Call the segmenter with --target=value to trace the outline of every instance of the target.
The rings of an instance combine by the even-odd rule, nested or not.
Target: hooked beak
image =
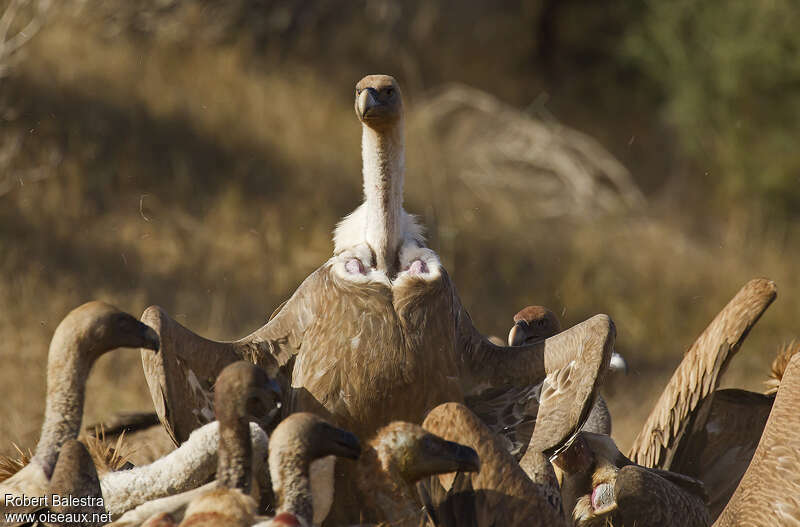
[[[508,336],[508,345],[513,347],[514,346],[519,346],[523,344],[527,336],[526,334],[528,327],[528,323],[524,320],[518,320],[511,329]]]
[[[426,461],[422,469],[423,475],[443,474],[454,472],[476,472],[480,470],[480,460],[476,451],[470,447],[454,442],[445,440],[436,436],[430,435],[430,445],[435,447],[422,453]]]
[[[361,447],[360,442],[356,436],[350,432],[330,425],[328,441],[331,446],[330,450],[332,455],[352,459],[358,459],[361,453]]]
[[[362,90],[358,96],[357,103],[358,114],[360,119],[364,119],[368,117],[369,112],[373,109],[381,105],[376,96],[376,91],[372,88],[367,88]]]

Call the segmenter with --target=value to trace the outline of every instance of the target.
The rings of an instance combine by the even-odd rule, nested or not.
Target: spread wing
[[[462,366],[462,378],[466,385],[465,394],[472,395],[486,389],[508,389],[514,387],[526,389],[531,402],[536,398],[534,386],[543,383],[538,399],[538,411],[531,441],[536,452],[551,455],[576,433],[588,415],[612,352],[615,335],[614,324],[607,315],[597,315],[552,337],[529,345],[509,347],[495,345],[478,332],[457,297],[455,301],[458,343]]]
[[[143,366],[155,408],[160,420],[175,443],[179,444],[186,440],[192,431],[214,419],[212,388],[218,374],[227,365],[238,360],[248,360],[260,366],[285,389],[289,386],[288,366],[302,345],[303,335],[317,312],[316,297],[322,267],[310,275],[268,323],[243,339],[231,342],[218,342],[201,337],[171,318],[166,311],[157,306],[148,307],[142,315],[142,321],[148,324],[160,335],[161,343],[159,352],[141,349]]]
[[[666,387],[632,446],[629,457],[638,464],[655,468],[670,469],[673,457],[688,425],[688,417],[697,409],[700,402],[714,390],[729,361],[738,350],[749,331],[776,296],[775,283],[765,279],[756,279],[749,281],[720,312],[689,349]]]

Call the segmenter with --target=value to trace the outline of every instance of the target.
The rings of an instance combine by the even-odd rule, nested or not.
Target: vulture
[[[397,421],[380,429],[358,461],[356,472],[357,485],[365,498],[361,521],[384,524],[399,527],[417,527],[425,520],[424,514],[418,505],[415,484],[422,479],[433,475],[454,472],[476,472],[481,468],[478,454],[471,448],[455,442],[445,440],[415,424]]]
[[[800,428],[800,354],[794,354],[787,366],[779,387],[765,428],[751,462],[730,500],[715,523],[714,527],[724,527],[740,525],[754,526],[797,525],[800,520],[800,436],[798,432]]]
[[[609,436],[582,431],[567,449],[553,461],[563,472],[562,492],[565,504],[572,508],[572,518],[576,527],[599,527],[609,525],[620,527],[657,527],[670,525],[686,527],[705,527],[711,525],[711,521],[705,502],[706,496],[702,482],[681,474],[638,466],[623,455]]]
[[[712,520],[721,512],[748,466],[757,445],[772,404],[772,396],[737,390],[716,390],[720,378],[749,331],[776,296],[775,283],[765,279],[755,279],[747,283],[722,310],[688,350],[634,442],[629,455],[636,462],[645,466],[678,472],[702,480],[709,497],[708,505]]]
[[[788,362],[800,349],[800,343],[794,342],[781,349],[772,364],[771,378],[767,381],[768,389],[764,394],[738,389],[716,390],[700,404],[683,440],[680,455],[674,458],[670,470],[702,480],[709,495],[708,505],[712,520],[717,518],[730,499],[753,458],[774,402],[776,393]]]
[[[728,363],[738,350],[750,330],[776,297],[776,286],[772,281],[765,279],[754,279],[745,284],[729,303],[719,313],[688,350],[634,441],[629,456],[633,461],[645,466],[670,470],[675,458],[680,456],[687,429],[697,425],[691,422],[697,415],[697,410],[706,397],[715,390]]]
[[[538,412],[542,385],[536,385],[517,388],[496,387],[465,396],[465,404],[480,417],[494,433],[501,435],[504,439],[510,452],[518,459],[523,455],[528,444],[535,425]],[[544,306],[532,305],[521,309],[513,318],[514,324],[508,333],[508,346],[519,346],[534,343],[558,334],[561,330],[561,324],[554,312]],[[611,417],[604,399],[599,394],[582,429],[593,432],[611,434]],[[627,371],[625,360],[617,352],[612,352],[609,368],[610,372]]]
[[[42,430],[35,454],[27,465],[0,484],[0,495],[29,496],[42,496],[48,487],[60,450],[66,442],[77,438],[80,431],[85,397],[86,381],[93,364],[104,353],[122,347],[139,347],[157,351],[159,347],[159,339],[154,330],[131,316],[106,303],[93,301],[75,308],[59,324],[52,337],[48,355],[46,408]]]
[[[266,325],[240,340],[224,343],[203,339],[173,320],[164,310],[154,305],[146,310],[141,319],[154,327],[162,340],[161,354],[142,352],[143,364],[157,413],[176,442],[184,441],[191,431],[213,417],[210,382],[224,365],[243,358],[259,365],[288,389],[283,415],[299,411],[312,412],[361,437],[372,437],[381,427],[396,419],[419,424],[428,410],[445,401],[463,401],[464,394],[476,387],[531,386],[560,371],[567,376],[585,371],[597,376],[608,364],[616,330],[608,315],[598,315],[546,340],[519,347],[500,347],[490,343],[474,326],[437,254],[425,245],[418,222],[402,208],[404,168],[403,103],[399,84],[389,75],[369,75],[356,84],[355,109],[362,126],[363,204],[341,221],[334,233],[334,255],[306,279]],[[353,463],[338,463],[335,510],[351,510],[360,503],[358,490],[352,486]],[[575,391],[566,396],[554,394],[566,414],[585,414],[591,408],[592,392]],[[358,518],[334,515],[330,521],[341,524]]]
[[[31,508],[28,512],[37,519],[33,522],[7,522],[3,524],[12,527],[30,525],[55,526],[80,524],[89,527],[94,527],[106,524],[109,517],[104,509],[99,481],[94,461],[86,446],[77,440],[71,439],[62,445],[47,490],[39,495],[49,497],[46,505]],[[71,501],[66,503],[53,501],[53,496],[76,498],[78,502]],[[50,522],[54,515],[64,515],[69,521],[54,523]]]
[[[143,502],[142,494],[158,492],[158,496],[169,496],[146,504],[119,519],[118,524],[138,524],[145,513],[181,511],[188,504],[187,516],[192,504],[212,494],[224,496],[245,503],[258,503],[250,496],[258,496],[261,490],[255,482],[257,461],[263,459],[264,449],[254,449],[252,439],[254,430],[263,433],[255,423],[271,412],[275,403],[275,385],[260,368],[246,361],[239,361],[224,368],[215,384],[215,406],[217,421],[197,430],[187,442],[174,452],[148,466],[113,474],[124,479],[123,484],[112,480],[112,486],[120,494],[125,487],[132,487],[130,493],[134,497],[127,500],[128,508]],[[212,471],[205,467],[216,457],[216,483],[207,488],[181,493],[187,486],[181,482],[190,479],[196,488],[205,481]],[[205,448],[211,438],[215,439],[215,457],[198,451]],[[204,479],[184,475],[192,472],[206,475]],[[103,480],[104,496],[109,485]],[[173,472],[181,473],[180,482]],[[110,507],[112,513],[121,512]],[[254,463],[254,450],[258,457]],[[188,450],[191,444],[195,450]]]
[[[558,483],[546,457],[540,451],[536,459],[525,460],[537,469],[529,476],[506,449],[504,443],[467,407],[458,403],[445,403],[432,410],[422,424],[425,429],[446,439],[459,441],[476,449],[481,461],[480,470],[473,474],[459,473],[430,478],[418,486],[432,525],[439,527],[456,527],[501,526],[509,527],[533,525],[566,526],[566,519],[563,514]],[[533,445],[526,453],[526,457],[533,458]],[[573,426],[576,430],[579,423],[573,422]]]

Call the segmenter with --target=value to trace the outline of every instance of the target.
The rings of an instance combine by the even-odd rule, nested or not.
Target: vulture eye
[[[386,89],[385,92],[387,96],[391,96],[394,92],[394,89],[391,87],[390,87]]]

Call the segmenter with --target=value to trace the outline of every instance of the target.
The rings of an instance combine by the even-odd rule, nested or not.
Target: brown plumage
[[[728,362],[738,350],[749,331],[776,296],[776,285],[767,279],[754,279],[746,284],[713,320],[688,350],[636,438],[630,451],[631,459],[645,466],[669,469],[696,409],[703,399],[715,390]]]
[[[33,525],[55,527],[78,524],[88,527],[93,527],[105,524],[109,519],[103,507],[103,499],[97,472],[92,457],[84,444],[74,439],[65,442],[60,451],[47,491],[35,496],[27,496],[31,498],[47,496],[47,505],[30,507],[23,511],[37,517],[36,522],[12,522],[8,521],[2,524],[11,527]],[[53,522],[49,521],[55,515],[64,515],[69,518],[82,519],[85,513],[87,521]],[[69,502],[64,503],[63,498],[70,498]],[[5,514],[4,508],[0,507],[0,513]],[[62,500],[56,503],[56,496]]]
[[[474,472],[480,469],[479,455],[473,449],[455,442],[445,440],[415,424],[397,421],[383,427],[371,441],[359,460],[356,472],[357,483],[365,499],[361,522],[383,523],[397,527],[417,527],[424,519],[424,513],[419,506],[415,486],[416,482],[429,476],[452,472]]]
[[[481,470],[474,474],[459,474],[431,478],[422,485],[421,490],[433,524],[437,526],[481,526],[566,525],[562,511],[559,490],[554,476],[532,480],[515,461],[500,439],[487,428],[480,419],[465,406],[457,403],[447,403],[433,409],[422,424],[425,429],[446,439],[458,441],[470,446],[476,450],[481,460]]]
[[[310,525],[314,516],[310,468],[312,461],[328,456],[337,456],[356,460],[361,452],[360,442],[353,434],[332,425],[316,415],[308,413],[297,413],[289,416],[278,425],[270,438],[269,459],[270,474],[276,499],[276,517],[272,522],[276,524],[286,523],[291,525],[290,519],[294,517],[298,525]]]
[[[85,396],[86,380],[93,364],[102,354],[120,347],[140,347],[158,351],[159,343],[158,336],[152,329],[129,315],[106,303],[94,301],[86,303],[71,311],[56,328],[49,349],[47,368],[47,391],[45,415],[40,438],[34,456],[24,468],[0,484],[0,494],[39,496],[45,492],[61,447],[69,440],[76,439],[80,430]]]
[[[498,434],[507,441],[507,448],[518,459],[522,457],[530,441],[539,412],[542,384],[520,387],[494,387],[469,395],[465,399],[465,404],[481,418],[494,433]],[[516,346],[531,344],[558,334],[561,330],[561,325],[556,314],[544,306],[532,305],[521,309],[513,318],[514,324],[508,334],[508,346]],[[598,395],[583,428],[594,432],[611,434],[611,418],[605,401]]]
[[[577,527],[599,527],[611,524],[617,527],[651,527],[671,525],[687,527],[702,527],[710,525],[711,521],[705,504],[705,493],[701,482],[683,475],[657,469],[652,469],[636,465],[619,451],[611,438],[607,435],[580,432],[570,446],[554,460],[564,474],[562,489],[565,504],[572,505],[572,517]]]
[[[192,334],[158,308],[149,308],[142,317],[162,335],[162,355],[143,353],[145,371],[158,414],[178,442],[210,415],[209,380],[226,363],[242,358],[263,366],[271,376],[281,376],[284,387],[291,387],[284,412],[311,411],[362,437],[371,437],[382,426],[395,420],[419,423],[428,410],[443,402],[463,400],[464,391],[480,386],[532,386],[574,361],[593,365],[608,364],[615,330],[608,316],[600,315],[545,341],[513,348],[493,346],[475,329],[449,277],[433,251],[425,247],[419,225],[402,208],[404,154],[402,97],[396,81],[389,76],[367,76],[357,85],[356,112],[362,124],[362,147],[365,202],[336,227],[334,256],[311,274],[265,326],[236,343],[215,343]],[[358,501],[356,489],[338,487],[335,508],[351,509]],[[592,401],[589,392],[565,402],[564,413],[584,413]],[[342,467],[337,484],[349,486],[351,465]],[[335,517],[330,521],[345,522],[359,518]]]
[[[796,354],[791,359],[785,371],[764,431],[750,465],[729,502],[716,522],[714,527],[725,527],[737,525],[757,526],[797,525],[800,519],[800,423],[800,354]]]
[[[187,507],[181,526],[232,525],[250,526],[253,522],[257,509],[257,501],[252,497],[257,491],[253,488],[252,453],[249,422],[269,412],[273,401],[272,392],[268,387],[271,381],[262,369],[246,361],[238,361],[223,369],[215,384],[215,409],[219,427],[219,442],[216,478],[217,487],[196,497]]]

